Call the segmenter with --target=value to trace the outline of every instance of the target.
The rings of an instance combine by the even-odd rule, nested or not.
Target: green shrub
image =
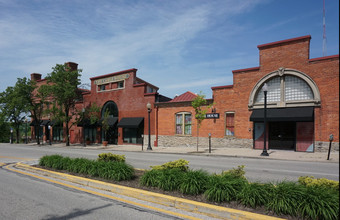
[[[325,178],[318,178],[316,179],[312,176],[301,176],[300,178],[299,176],[298,182],[303,185],[308,186],[317,186],[334,189],[334,190],[339,191],[339,181],[331,180],[329,180]]]
[[[325,188],[317,186],[307,186],[306,189],[306,193],[303,199],[299,203],[298,208],[299,216],[303,218],[314,219],[339,219],[339,194],[333,191],[329,190],[325,190]]]
[[[305,187],[294,182],[292,182],[284,181],[276,185],[274,185],[272,193],[270,195],[270,199],[266,205],[265,205],[268,210],[273,210],[276,214],[280,215],[281,214],[295,216],[297,215],[297,207],[299,203],[303,200],[306,194],[306,187]]]
[[[208,178],[209,176],[207,172],[202,170],[193,171],[189,170],[190,171],[185,172],[183,176],[182,181],[180,184],[179,188],[182,193],[185,194],[197,195],[202,193],[206,190],[206,186],[208,181]]]
[[[223,202],[229,202],[235,199],[236,197],[237,192],[235,188],[234,189],[234,184],[231,184],[227,179],[220,175],[214,175],[209,177],[208,183],[208,187],[204,194],[207,200],[220,203]]]
[[[183,172],[182,170],[177,168],[172,168],[174,169],[168,169],[162,170],[159,177],[158,178],[158,183],[157,187],[163,190],[167,191],[171,191],[178,190],[184,174],[184,170]]]
[[[155,169],[147,171],[146,171],[143,175],[140,180],[140,184],[144,186],[151,187],[157,187],[159,182],[159,177],[163,171],[164,170],[153,170]]]
[[[262,206],[266,204],[267,204],[270,199],[270,193],[271,193],[273,189],[273,185],[271,184],[251,183],[247,183],[249,184],[244,184],[243,188],[237,193],[237,200],[242,204],[246,206],[254,208]]]
[[[240,165],[236,168],[232,168],[231,170],[223,171],[221,175],[224,176],[231,176],[233,177],[246,179],[244,175],[245,175],[245,173],[244,169],[245,165]]]
[[[107,162],[112,161],[121,162],[125,162],[125,155],[121,155],[109,153],[103,153],[98,155],[98,161],[103,161]]]
[[[129,180],[133,178],[134,176],[134,171],[133,167],[123,162],[111,162],[97,161],[98,165],[97,169],[98,171],[98,176],[105,179],[115,180],[116,181]]]
[[[58,167],[60,166],[60,162],[63,157],[60,155],[49,155],[45,156],[41,158],[40,157],[39,164],[40,166],[44,166],[46,167],[53,168],[54,165],[54,167]]]
[[[183,171],[187,171],[188,169],[188,167],[189,161],[182,159],[178,159],[180,160],[172,161],[168,162],[161,165],[151,166],[149,166],[153,169],[162,170],[167,169],[171,169],[175,168],[179,169]]]

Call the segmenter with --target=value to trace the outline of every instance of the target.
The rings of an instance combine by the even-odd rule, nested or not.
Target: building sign
[[[121,81],[129,78],[130,74],[123,74],[121,75],[113,76],[101,79],[99,79],[94,81],[94,84],[98,85],[107,84],[113,82]]]
[[[219,117],[219,113],[207,113],[206,116],[207,119],[218,119]]]

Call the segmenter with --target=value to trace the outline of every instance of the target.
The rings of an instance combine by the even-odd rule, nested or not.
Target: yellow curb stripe
[[[5,163],[1,163],[0,161],[0,166],[3,166],[7,164]]]
[[[64,186],[92,194],[99,196],[108,198],[125,203],[131,204],[137,206],[153,210],[164,213],[182,218],[190,219],[194,220],[198,220],[199,218],[194,217],[178,213],[163,209],[154,207],[140,203],[135,202],[131,201],[121,198],[113,196],[108,195],[90,190],[81,188],[79,187],[64,183],[53,180],[43,177],[42,177],[32,174],[18,170],[16,170],[9,167],[14,165],[9,165],[5,167],[5,168],[14,172],[15,172],[33,177]]]
[[[51,177],[68,181],[98,189],[110,191],[114,193],[136,198],[142,200],[176,208],[187,211],[206,215],[217,218],[241,219],[268,220],[283,219],[279,218],[245,211],[235,209],[218,206],[175,197],[165,195],[138,189],[123,186],[99,181],[66,174],[47,170],[34,167],[26,164],[19,163],[15,166],[27,169],[33,172],[42,172],[43,174]]]
[[[0,156],[0,158],[10,159],[23,160],[31,160],[33,159],[27,158],[14,157],[10,156]]]

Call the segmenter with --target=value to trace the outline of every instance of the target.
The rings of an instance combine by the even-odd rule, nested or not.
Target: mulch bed
[[[75,173],[70,172],[63,170],[57,170],[40,166],[35,164],[34,167],[53,171],[57,172],[64,173],[76,176],[92,179],[104,182],[120,185],[133,188],[144,190],[157,193],[171,196],[186,199],[204,203],[240,210],[261,214],[276,217],[282,218],[290,220],[297,220],[297,217],[287,216],[279,216],[273,213],[268,211],[263,207],[259,207],[256,209],[244,206],[235,201],[228,203],[225,202],[223,203],[210,202],[205,199],[203,194],[195,196],[182,194],[181,192],[175,191],[166,191],[153,187],[148,187],[140,185],[140,179],[142,175],[146,172],[142,170],[135,170],[135,178],[131,180],[125,181],[119,181],[109,180],[97,177],[92,177],[92,176]]]

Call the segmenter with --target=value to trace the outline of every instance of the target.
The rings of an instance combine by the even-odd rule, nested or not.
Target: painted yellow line
[[[33,160],[30,158],[23,158],[17,157],[5,156],[1,156],[0,154],[0,158],[11,159],[22,160],[26,160],[24,161],[29,160]]]
[[[14,165],[9,165],[5,167],[5,168],[14,172],[15,172],[26,175],[43,180],[57,184],[71,188],[81,191],[86,192],[91,194],[108,198],[125,203],[131,204],[137,206],[153,210],[171,215],[176,216],[187,219],[198,220],[199,218],[194,217],[178,213],[163,209],[154,207],[140,203],[135,202],[131,201],[121,198],[113,196],[108,195],[90,190],[71,185],[69,184],[60,182],[43,177],[42,177],[32,174],[22,171],[11,168]]]
[[[0,166],[3,166],[7,164],[5,163],[1,163],[0,161]]]

